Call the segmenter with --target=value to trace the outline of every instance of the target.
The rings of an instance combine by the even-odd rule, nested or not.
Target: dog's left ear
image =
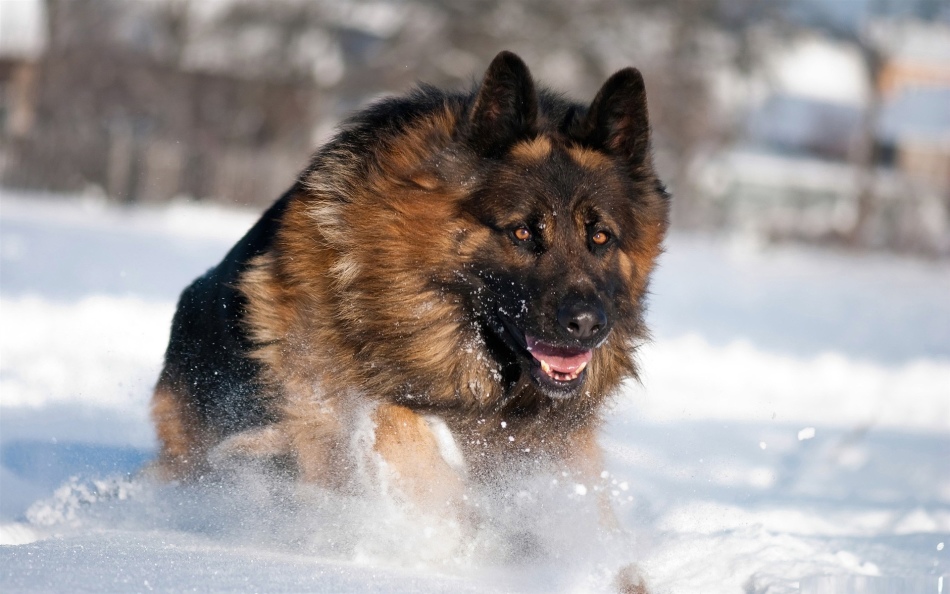
[[[469,122],[470,126],[469,141],[479,154],[490,157],[498,157],[514,143],[534,130],[536,126],[538,103],[534,82],[525,63],[514,53],[503,51],[494,58],[489,66],[471,110]]]
[[[612,75],[605,83],[594,98],[586,116],[580,122],[576,133],[584,143],[604,149],[623,158],[634,168],[649,162],[651,147],[646,95],[644,79],[636,68],[625,68]]]

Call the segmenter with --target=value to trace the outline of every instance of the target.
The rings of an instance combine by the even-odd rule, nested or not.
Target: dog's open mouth
[[[559,399],[571,397],[584,381],[586,371],[593,356],[593,349],[574,346],[564,346],[545,341],[520,330],[507,316],[499,316],[506,340],[513,349],[523,357],[532,378],[544,391],[550,397]]]
[[[528,351],[538,363],[541,370],[548,378],[560,383],[571,383],[580,378],[592,357],[592,350],[562,347],[543,342],[529,335],[525,335]]]

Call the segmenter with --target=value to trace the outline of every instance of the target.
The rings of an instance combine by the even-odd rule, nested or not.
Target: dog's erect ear
[[[516,141],[535,130],[538,107],[535,86],[527,66],[517,55],[503,50],[494,59],[489,66],[471,110],[469,140],[474,149],[481,155],[491,157],[499,156]]]
[[[645,87],[642,75],[636,68],[625,68],[612,75],[605,83],[595,97],[586,116],[580,124],[579,135],[582,141],[592,146],[604,149],[625,159],[631,166],[636,167],[646,163],[650,157],[650,134]]]

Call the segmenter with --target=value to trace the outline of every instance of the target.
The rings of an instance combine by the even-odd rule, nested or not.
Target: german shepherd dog
[[[537,87],[522,59],[504,51],[492,61],[481,84],[466,94],[422,86],[404,96],[382,100],[347,120],[290,188],[218,264],[183,291],[172,325],[164,366],[152,402],[161,448],[155,470],[169,480],[200,475],[223,455],[282,459],[304,481],[346,490],[364,459],[375,459],[393,493],[422,509],[459,510],[468,484],[489,481],[517,465],[551,464],[573,474],[580,483],[598,485],[604,464],[595,438],[608,402],[625,378],[637,376],[632,352],[646,337],[644,292],[668,225],[669,199],[653,167],[644,81],[637,69],[627,68],[610,77],[587,107]],[[372,440],[361,452],[351,438],[361,418],[372,422]]]

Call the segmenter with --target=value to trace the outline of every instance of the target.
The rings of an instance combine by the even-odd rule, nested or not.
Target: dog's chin
[[[532,381],[540,390],[544,395],[554,400],[564,400],[574,398],[580,393],[586,379],[587,373],[586,369],[579,374],[576,378],[569,380],[559,380],[552,377],[541,368],[537,361],[528,361],[529,370],[528,372]]]

